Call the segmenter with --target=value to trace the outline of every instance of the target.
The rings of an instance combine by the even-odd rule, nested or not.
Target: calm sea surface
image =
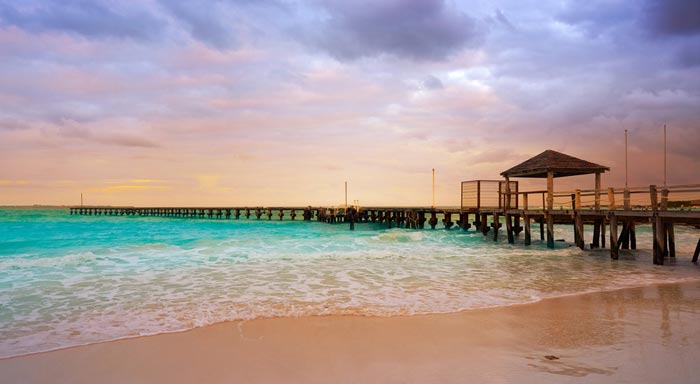
[[[582,251],[570,246],[573,236],[568,226],[556,227],[556,238],[569,241],[557,243],[557,249],[549,250],[537,240],[530,247],[508,245],[502,233],[498,243],[472,231],[386,229],[378,224],[359,224],[353,233],[344,224],[330,225],[316,222],[286,221],[70,216],[67,209],[0,209],[0,358],[94,342],[187,329],[228,320],[280,316],[347,314],[385,316],[445,312],[531,302],[547,297],[673,281],[700,278],[700,268],[689,261],[700,231],[687,228],[676,228],[678,262],[658,268],[651,264],[649,227],[638,227],[638,243],[642,251],[623,251],[620,261],[610,261],[608,251]],[[533,226],[533,238],[539,239],[538,226]]]

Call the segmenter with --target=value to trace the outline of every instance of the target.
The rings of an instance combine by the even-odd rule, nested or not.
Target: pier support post
[[[508,243],[510,244],[514,244],[514,238],[512,222],[512,215],[506,213],[505,215],[506,227]]]
[[[578,244],[577,244],[580,249],[585,249],[584,228],[582,216],[578,213],[577,213],[575,217],[575,221],[576,229],[578,236]]]
[[[617,217],[612,213],[609,219],[610,225],[610,254],[612,259],[616,260],[619,258],[617,230]]]
[[[294,209],[293,208],[290,212],[290,216],[292,221],[294,221],[296,216],[296,210]]]
[[[621,248],[624,249],[629,249],[629,225],[627,221],[623,222],[622,232],[620,237],[619,242],[621,242]]]
[[[284,217],[284,213],[283,209],[279,209],[279,214],[278,212],[279,220],[282,221]]]
[[[345,213],[349,221],[350,225],[350,230],[354,231],[355,227],[356,215],[356,211],[354,207],[349,207],[351,208],[347,209]]]
[[[437,214],[435,211],[431,211],[431,217],[428,222],[431,228],[431,229],[435,229],[436,225],[438,221],[437,218]]]
[[[540,239],[541,241],[545,241],[545,230],[544,221],[545,221],[544,217],[543,217],[538,220],[539,224],[540,232]]]
[[[426,221],[425,212],[420,211],[418,215],[418,227],[421,229],[423,229]]]
[[[524,228],[520,225],[520,221],[521,215],[517,214],[513,215],[513,231],[515,236],[519,236],[519,235],[523,230]]]
[[[486,213],[482,213],[481,216],[481,230],[484,236],[486,236],[488,233],[490,229],[488,225],[487,219],[488,217]]]
[[[531,225],[530,221],[531,221],[528,215],[524,215],[523,217],[523,221],[525,233],[525,245],[527,246],[531,245]]]
[[[596,249],[600,247],[600,229],[601,224],[600,219],[595,219],[594,223],[593,232],[593,239],[591,245],[590,243],[591,249]]]
[[[654,223],[653,227],[654,237],[654,264],[660,265],[664,264],[665,235],[664,224],[660,216],[656,212],[653,217]]]
[[[696,263],[698,260],[699,255],[700,257],[700,240],[699,238],[694,252],[694,254],[692,260],[693,263]]]
[[[548,213],[546,218],[547,224],[547,247],[553,249],[554,247],[554,237],[553,233],[554,227],[554,219],[553,215]]]
[[[630,243],[630,247],[632,250],[636,250],[636,225],[634,221],[630,221],[628,224],[629,235]]]
[[[466,212],[462,212],[464,213],[460,213],[460,227],[465,231],[467,231],[471,226],[471,224],[469,222],[469,214]]]
[[[451,213],[445,212],[443,212],[444,217],[443,222],[444,227],[449,230],[455,224],[452,222],[451,215],[452,217]]]
[[[675,239],[674,228],[673,223],[669,223],[665,224],[667,236],[668,252],[669,257],[671,258],[675,258]]]
[[[499,222],[500,220],[499,215],[498,213],[494,213],[493,216],[493,224],[492,224],[494,231],[493,238],[494,242],[498,240],[498,236],[500,224]]]

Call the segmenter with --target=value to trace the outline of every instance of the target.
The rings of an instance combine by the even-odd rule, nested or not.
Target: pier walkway
[[[610,168],[552,151],[546,151],[502,173],[504,180],[476,180],[461,182],[461,206],[453,208],[419,207],[321,207],[317,206],[295,207],[142,207],[76,206],[70,207],[70,214],[105,216],[148,216],[211,219],[237,219],[297,220],[316,220],[328,223],[347,222],[352,230],[356,223],[369,222],[382,224],[389,228],[395,227],[422,229],[427,225],[434,230],[440,222],[445,229],[458,227],[466,231],[472,228],[497,241],[503,225],[509,243],[515,243],[515,238],[524,232],[524,245],[531,245],[531,225],[539,224],[540,240],[545,241],[550,248],[554,248],[554,225],[573,225],[575,245],[583,249],[606,248],[606,228],[609,233],[609,244],[611,259],[618,259],[620,249],[637,249],[636,225],[651,224],[653,236],[653,263],[663,265],[665,258],[676,258],[674,226],[685,225],[700,228],[700,184],[684,185],[612,188],[601,189],[601,174]],[[555,177],[595,174],[595,187],[591,189],[578,189],[566,191],[554,191],[553,182]],[[518,177],[547,178],[547,190],[520,191],[518,182],[509,180]],[[587,243],[584,224],[593,225],[591,241]],[[697,262],[700,255],[700,238],[691,261]]]

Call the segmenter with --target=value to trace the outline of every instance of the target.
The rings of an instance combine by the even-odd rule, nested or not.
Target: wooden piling
[[[673,223],[666,223],[665,225],[667,238],[666,241],[668,245],[668,253],[669,257],[674,258],[675,258],[676,254],[675,253],[675,240],[674,227]]]
[[[633,251],[637,249],[636,244],[636,225],[634,221],[630,221],[628,230],[629,228],[630,247]]]
[[[514,244],[514,236],[512,222],[512,217],[510,214],[506,213],[505,215],[506,227],[508,243],[510,244]]]
[[[493,224],[492,224],[494,232],[493,236],[493,240],[496,241],[498,240],[498,236],[500,224],[499,215],[497,212],[494,212],[493,215]]]
[[[488,233],[490,229],[487,222],[488,216],[486,213],[482,213],[481,215],[481,219],[480,224],[481,224],[481,228],[480,228],[483,235],[486,236]]]
[[[524,215],[523,218],[524,227],[525,231],[525,239],[524,241],[525,245],[531,245],[531,221],[528,215]]]
[[[619,257],[618,238],[617,229],[617,219],[614,213],[612,213],[609,218],[610,234],[610,254],[612,259],[617,260]]]
[[[621,242],[621,248],[626,250],[629,249],[629,225],[627,221],[624,221],[623,224],[622,232],[620,237],[619,242]]]
[[[431,211],[431,217],[428,222],[431,228],[431,229],[435,229],[436,226],[438,221],[437,218],[437,214],[435,211]]]
[[[540,218],[539,220],[540,234],[540,239],[541,241],[545,241],[545,225],[544,227],[545,220],[544,218]]]
[[[600,231],[601,223],[599,219],[594,220],[593,233],[593,239],[591,245],[590,243],[591,249],[596,249],[600,247]]]
[[[700,257],[700,240],[699,238],[694,252],[694,254],[692,260],[693,263],[696,263],[698,260],[699,255]]]
[[[584,229],[582,216],[581,215],[577,213],[575,217],[575,224],[578,236],[578,242],[577,246],[581,249],[585,249]]]
[[[452,216],[451,213],[444,211],[443,214],[444,217],[443,222],[444,227],[449,230],[454,224],[452,221],[451,216]]]

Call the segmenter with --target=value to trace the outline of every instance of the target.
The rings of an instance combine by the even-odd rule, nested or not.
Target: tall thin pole
[[[629,130],[625,129],[625,188],[628,188],[628,131]]]
[[[433,167],[432,172],[432,203],[431,207],[434,208],[435,208],[435,170]]]
[[[666,133],[667,127],[666,129],[666,124],[664,124],[664,178],[663,185],[666,186],[667,184],[667,144]]]
[[[81,193],[81,209],[83,206],[83,193]]]
[[[347,181],[345,181],[345,209],[347,209]]]

